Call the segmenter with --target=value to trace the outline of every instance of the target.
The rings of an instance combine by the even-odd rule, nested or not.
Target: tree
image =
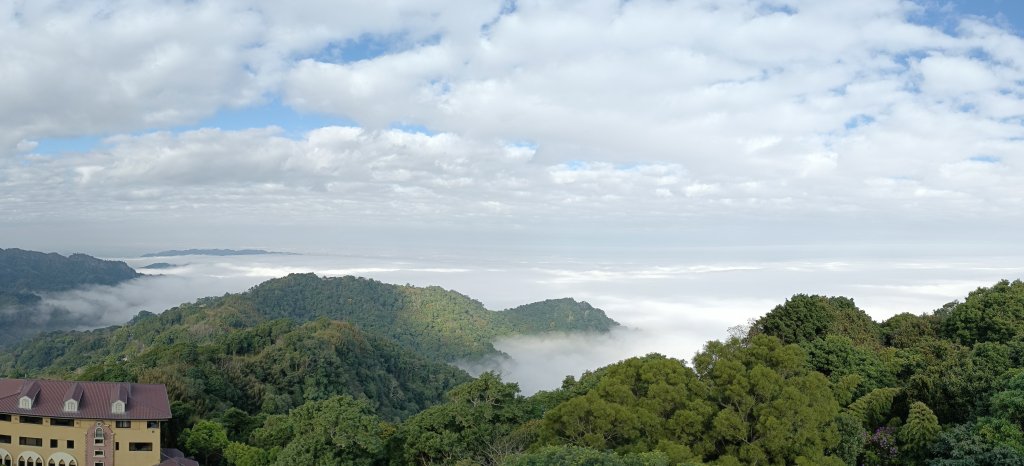
[[[957,425],[942,432],[932,446],[929,464],[936,466],[1015,466],[1024,464],[1024,436],[1019,427],[1003,419],[982,417],[973,422]]]
[[[807,352],[811,367],[829,377],[833,382],[837,382],[844,377],[851,375],[858,375],[861,382],[855,391],[855,395],[862,395],[873,389],[888,386],[894,386],[897,382],[893,368],[882,361],[878,354],[875,350],[856,346],[850,338],[840,335],[828,335],[823,338],[804,343],[801,345]]]
[[[881,323],[881,329],[884,345],[897,348],[907,348],[915,346],[922,340],[935,337],[935,331],[934,318],[927,316],[919,316],[908,313],[900,313]]]
[[[964,302],[955,306],[943,322],[943,331],[947,336],[964,344],[970,345],[976,342],[996,341],[1005,343],[1024,331],[1024,282],[1017,280],[1011,282],[1004,280],[988,288],[980,288],[970,293]]]
[[[937,437],[941,429],[938,419],[932,411],[923,403],[918,401],[911,404],[906,423],[900,428],[898,437],[902,444],[904,454],[910,463],[921,463],[926,459],[928,448]]]
[[[183,444],[187,452],[196,457],[204,458],[203,464],[209,466],[220,464],[223,453],[229,442],[226,429],[217,422],[203,420],[198,422],[191,428],[185,430],[182,434]]]
[[[816,295],[797,294],[756,321],[751,328],[751,334],[763,334],[777,337],[785,343],[801,343],[811,341],[829,335],[841,335],[849,337],[857,345],[878,345],[880,341],[880,334],[878,326],[868,315],[858,308],[851,299],[843,297],[828,297]]]
[[[706,388],[697,378],[693,371],[680,361],[655,354],[628,359],[582,378],[579,385],[591,385],[588,390],[549,410],[544,417],[544,438],[547,443],[563,443],[600,450],[614,450],[621,453],[657,450],[664,451],[673,462],[688,461],[696,456],[690,446],[699,442],[715,409],[706,399]]]
[[[405,421],[399,428],[398,437],[403,449],[403,458],[406,463],[424,464],[433,463],[452,463],[461,460],[469,460],[479,464],[496,462],[501,459],[492,455],[509,453],[507,449],[492,450],[492,446],[502,443],[501,439],[513,435],[513,431],[528,418],[525,401],[519,394],[519,386],[513,383],[503,383],[498,375],[489,372],[448,392],[449,401],[429,408]]]
[[[1020,425],[1024,425],[1024,371],[1018,371],[1011,376],[1004,389],[993,395],[990,401],[991,411],[996,415]]]
[[[583,447],[563,445],[561,446],[546,446],[533,453],[516,455],[505,462],[503,466],[661,466],[680,463],[671,463],[666,455],[660,452],[652,452],[621,455]]]
[[[817,463],[833,462],[834,458],[826,458],[825,453],[838,446],[839,436],[833,421],[840,410],[824,375],[808,370],[805,353],[796,345],[784,345],[777,338],[759,335],[750,339],[749,345],[733,339],[725,343],[711,342],[694,359],[695,372],[708,387],[710,401],[720,409],[712,419],[710,431],[704,436],[715,448],[704,456],[705,460],[729,456],[746,463],[792,464],[800,457]]]
[[[325,400],[306,403],[284,416],[270,416],[263,425],[251,434],[256,444],[265,451],[277,449],[276,461],[272,463],[280,465],[293,464],[329,465],[344,464],[366,465],[375,464],[383,459],[385,448],[394,431],[394,427],[374,414],[368,403],[345,396],[337,396]],[[243,450],[237,450],[232,452],[237,457],[248,458],[261,453]]]
[[[229,465],[238,466],[263,466],[270,463],[268,453],[262,449],[237,442],[230,442],[224,451],[224,457]]]
[[[902,390],[898,388],[879,388],[872,391],[858,399],[848,407],[848,412],[855,416],[862,424],[865,429],[872,430],[885,424],[892,418],[893,402],[896,396],[900,394]]]
[[[596,385],[585,393],[551,409],[544,417],[548,443],[561,443],[599,450],[609,449],[621,454],[658,450],[664,452],[672,463],[711,461],[721,463],[793,464],[799,460],[809,464],[835,464],[839,459],[826,456],[825,451],[834,449],[840,441],[833,420],[840,410],[824,375],[809,370],[804,352],[797,345],[784,345],[775,337],[756,335],[746,341],[710,342],[694,359],[694,368],[690,369],[680,362],[657,355],[630,359],[603,369]]]

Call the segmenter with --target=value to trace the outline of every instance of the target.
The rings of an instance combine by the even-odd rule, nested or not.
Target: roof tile
[[[141,420],[166,420],[171,418],[171,414],[165,385],[104,382],[82,382],[47,380],[0,379],[0,413],[34,416],[88,419]],[[69,393],[73,394],[81,389],[78,412],[64,412],[63,407]],[[36,392],[33,408],[28,410],[18,408],[18,401],[25,391]],[[127,402],[124,414],[112,414],[111,409],[111,400],[121,400]]]

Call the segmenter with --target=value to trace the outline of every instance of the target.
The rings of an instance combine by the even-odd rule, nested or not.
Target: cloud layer
[[[308,244],[303,230],[326,228],[354,232],[345,241],[368,242],[399,229],[433,237],[469,231],[527,245],[547,236],[600,235],[596,242],[624,245],[636,236],[666,242],[675,233],[689,241],[760,240],[779,243],[834,237],[851,240],[903,231],[901,241],[922,230],[948,243],[973,237],[972,226],[991,233],[1022,227],[1022,160],[1024,145],[1024,40],[1008,27],[986,18],[956,15],[922,3],[894,0],[852,2],[758,1],[407,1],[330,4],[309,0],[283,7],[272,2],[15,2],[0,6],[0,38],[8,45],[0,55],[0,217],[5,235],[21,242],[67,248],[50,230],[75,225],[87,247],[115,248],[125,241],[107,238],[109,221],[129,224],[124,232],[140,245],[195,246],[175,225],[202,225],[212,238],[260,243]],[[273,125],[275,110],[352,122],[299,128]],[[277,108],[252,128],[221,128],[223,111],[256,111]],[[36,149],[60,136],[103,140],[77,152],[50,154]],[[252,227],[270,218],[281,224],[261,232]],[[321,247],[338,249],[339,243],[319,237]]]

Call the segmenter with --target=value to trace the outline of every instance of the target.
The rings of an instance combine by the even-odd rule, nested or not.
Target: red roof
[[[131,420],[166,420],[172,418],[165,385],[145,384],[132,384],[108,382],[83,382],[44,380],[0,379],[0,413],[46,417],[96,419]],[[67,397],[77,397],[79,402],[78,410],[74,412],[64,412],[64,405]],[[126,401],[125,413],[115,414],[111,412],[112,399]],[[19,400],[23,395],[34,399],[32,409],[19,409]]]

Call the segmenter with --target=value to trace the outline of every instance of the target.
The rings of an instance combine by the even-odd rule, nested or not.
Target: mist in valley
[[[57,328],[82,330],[123,324],[143,310],[156,313],[202,297],[241,292],[266,280],[294,273],[314,273],[321,276],[359,275],[388,283],[449,288],[478,300],[494,311],[551,298],[571,297],[604,310],[623,326],[606,334],[553,334],[506,337],[493,342],[495,347],[508,356],[457,364],[473,374],[491,370],[520,385],[525,394],[558,387],[566,375],[575,376],[625,358],[655,352],[688,361],[709,340],[726,338],[733,327],[744,325],[797,293],[849,296],[878,322],[900,312],[923,313],[966,295],[969,291],[1024,272],[1018,257],[980,257],[949,261],[869,259],[845,260],[834,259],[783,261],[770,259],[743,261],[733,260],[688,262],[683,258],[654,262],[586,260],[578,256],[561,260],[550,257],[540,260],[440,257],[405,260],[390,256],[305,254],[245,256],[186,256],[163,258],[119,257],[147,275],[115,286],[94,286],[66,292],[42,294],[42,301],[14,315],[32,316],[26,332]],[[142,268],[157,261],[173,264],[166,269]],[[9,317],[14,310],[3,311]]]

